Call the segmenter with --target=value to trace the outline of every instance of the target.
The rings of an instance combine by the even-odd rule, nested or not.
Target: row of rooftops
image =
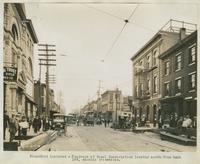
[[[147,47],[148,46],[156,40],[156,39],[161,38],[162,35],[166,34],[175,33],[173,34],[177,33],[181,32],[179,31],[184,29],[187,35],[187,37],[191,36],[189,35],[196,32],[197,30],[197,25],[195,24],[182,21],[181,21],[170,19],[154,36],[140,49],[135,54],[131,59],[133,62]]]

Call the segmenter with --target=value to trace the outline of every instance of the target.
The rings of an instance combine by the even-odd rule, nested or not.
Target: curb
[[[42,146],[46,144],[51,142],[56,139],[57,133],[56,131],[49,131],[51,132],[47,132],[39,135],[21,143],[21,145],[18,150],[21,151],[36,151],[38,149]]]

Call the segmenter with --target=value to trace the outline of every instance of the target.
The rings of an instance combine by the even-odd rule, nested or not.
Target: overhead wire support
[[[39,65],[42,66],[40,65],[46,66],[46,80],[45,78],[46,82],[46,110],[45,114],[47,118],[48,117],[50,116],[50,106],[49,99],[50,101],[49,95],[50,97],[50,92],[49,83],[55,83],[55,78],[50,78],[49,73],[49,67],[52,66],[56,66],[56,64],[55,63],[51,63],[51,62],[55,62],[56,60],[57,59],[52,59],[49,57],[54,57],[57,55],[51,53],[56,51],[55,49],[55,45],[43,44],[39,44],[37,45],[41,48],[38,49],[39,52],[43,52],[38,54],[40,56],[46,57],[44,58],[40,58],[39,61],[40,61]],[[43,61],[44,63],[41,62]]]
[[[154,32],[156,31],[148,27],[144,26],[140,24],[138,24],[134,22],[130,21],[130,19],[125,19],[121,17],[115,15],[105,11],[98,8],[96,8],[90,5],[85,5],[83,6],[87,6],[87,7],[97,11],[99,12],[115,18],[121,21],[123,21],[131,24],[134,25],[138,26],[146,30],[153,32]],[[139,6],[139,3],[138,5],[134,10],[130,16],[134,14],[136,10]]]
[[[126,26],[129,22],[132,17],[138,8],[139,6],[139,4],[138,4],[131,14],[128,18],[129,19],[124,19],[124,24],[121,30],[118,34],[114,41],[111,45],[106,54],[104,57],[104,59],[102,61],[106,60],[105,59],[110,53],[118,40]]]

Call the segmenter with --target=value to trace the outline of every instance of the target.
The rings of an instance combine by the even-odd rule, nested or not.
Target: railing
[[[188,35],[197,30],[197,24],[190,23],[182,21],[170,19],[160,30],[160,31],[164,31],[171,32],[179,33],[181,28],[185,28],[186,30],[186,34]]]

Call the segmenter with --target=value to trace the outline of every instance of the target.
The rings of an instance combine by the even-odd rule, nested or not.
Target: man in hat
[[[6,137],[6,129],[9,127],[10,121],[9,117],[6,110],[4,112],[4,119],[3,117],[4,121],[4,141]]]

